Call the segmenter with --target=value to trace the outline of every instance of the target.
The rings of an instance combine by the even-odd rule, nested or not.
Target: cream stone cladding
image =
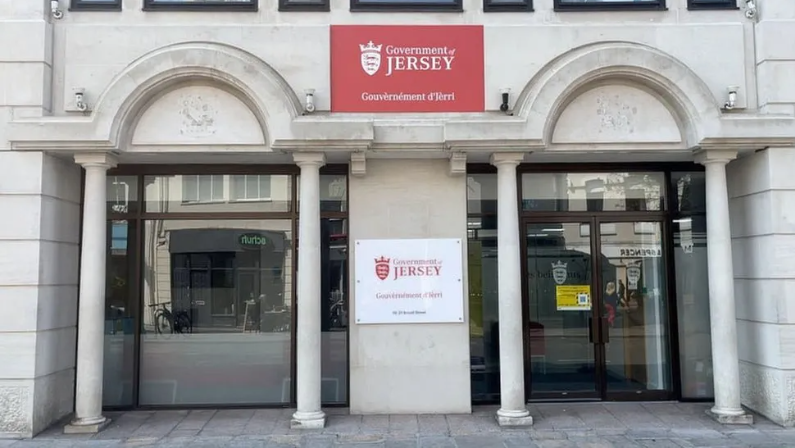
[[[74,377],[74,359],[59,358],[71,348],[51,347],[46,336],[51,329],[74,334],[74,314],[59,312],[64,321],[51,321],[51,279],[57,279],[59,304],[75,303],[77,251],[71,249],[79,223],[72,193],[79,191],[79,176],[70,159],[76,152],[115,152],[120,163],[291,162],[285,153],[306,150],[325,152],[329,162],[351,162],[352,175],[363,176],[351,189],[379,181],[366,176],[391,174],[384,162],[368,174],[367,158],[382,157],[414,158],[407,168],[426,158],[450,158],[449,170],[460,174],[466,161],[487,161],[490,153],[505,150],[531,153],[525,161],[590,161],[693,160],[693,149],[733,148],[744,156],[772,146],[767,166],[792,162],[784,156],[795,141],[795,47],[795,3],[773,0],[759,0],[759,18],[747,20],[743,10],[689,11],[684,0],[670,0],[666,11],[554,13],[551,0],[535,0],[535,12],[484,14],[480,0],[464,0],[464,13],[349,13],[348,0],[334,0],[328,13],[277,12],[276,2],[262,1],[257,13],[142,12],[140,0],[124,0],[123,12],[66,12],[61,20],[51,19],[48,1],[0,2],[0,43],[0,67],[0,213],[41,217],[42,229],[10,227],[0,233],[0,267],[13,262],[13,270],[0,275],[2,301],[0,325],[0,347],[27,347],[6,353],[0,374],[0,435],[32,435],[70,411],[71,388],[58,386],[63,395],[50,395],[51,385]],[[476,114],[374,115],[329,114],[329,24],[483,24],[485,28],[485,112]],[[735,263],[738,274],[737,296],[744,403],[784,424],[795,423],[790,365],[775,360],[791,358],[785,344],[768,344],[756,336],[766,329],[788,332],[783,308],[774,308],[775,327],[753,324],[741,307],[778,293],[747,289],[745,265],[760,270],[764,260],[751,257]],[[771,169],[755,169],[764,152],[732,162],[728,175],[736,191],[751,191],[752,177],[774,179]],[[465,352],[456,350],[437,371],[454,376],[457,391],[466,390]],[[188,124],[181,113],[186,98],[213,111],[213,126]],[[398,401],[389,406],[367,401],[361,390],[351,390],[351,405],[367,411],[402,410]],[[351,351],[351,376],[369,375],[384,366],[371,366]],[[62,205],[70,211],[58,214],[57,222],[71,231],[53,238],[43,225],[57,219],[48,214]],[[776,259],[783,279],[795,278],[789,268],[795,256],[784,252]],[[316,113],[302,114],[304,89],[315,89]],[[31,253],[45,254],[56,240],[66,259],[51,266],[52,256],[29,257]],[[740,87],[733,111],[721,110],[729,85]],[[428,410],[466,410],[468,404],[457,397]],[[84,88],[89,112],[75,111],[74,88]],[[510,115],[498,112],[502,88],[511,88]],[[451,199],[459,179],[440,180]],[[429,176],[444,175],[437,162],[428,163]],[[18,331],[26,331],[27,345],[17,345]],[[22,210],[17,193],[31,197]],[[56,338],[73,348],[74,336]],[[780,300],[795,299],[785,287]],[[752,224],[767,217],[748,214]],[[367,335],[351,329],[351,340]]]

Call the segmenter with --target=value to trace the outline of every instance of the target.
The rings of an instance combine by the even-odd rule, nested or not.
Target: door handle
[[[601,333],[602,331],[601,338],[600,338],[602,343],[606,344],[610,342],[609,331],[608,323],[607,318],[601,318]]]
[[[589,334],[589,343],[600,343],[601,338],[600,337],[599,329],[595,325],[594,318],[590,316],[588,320]]]

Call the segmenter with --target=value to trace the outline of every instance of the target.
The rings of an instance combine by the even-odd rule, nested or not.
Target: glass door
[[[623,222],[600,220],[598,245],[600,254],[599,261],[603,265],[599,272],[598,284],[602,302],[601,337],[599,342],[603,345],[604,361],[605,399],[654,398],[666,398],[672,389],[670,356],[668,307],[662,222],[652,221],[629,221]]]
[[[593,216],[577,219],[529,219],[524,222],[524,324],[527,392],[530,399],[600,399],[613,400],[669,398],[672,387],[668,327],[668,315],[662,222],[655,221],[604,219]]]
[[[588,221],[528,221],[522,226],[525,232],[524,309],[527,391],[532,399],[601,399],[600,353],[597,349],[598,317],[595,312],[593,292],[595,262],[590,254],[597,253],[590,231],[592,223]]]

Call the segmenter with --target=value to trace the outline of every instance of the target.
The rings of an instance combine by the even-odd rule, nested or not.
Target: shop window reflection
[[[705,176],[703,172],[680,172],[671,174],[672,189],[676,195],[676,213],[673,218],[673,247],[676,287],[682,398],[706,399],[714,397],[710,327],[706,219],[705,213],[706,203]]]
[[[468,269],[469,295],[470,337],[470,360],[472,397],[473,402],[495,402],[499,400],[500,394],[498,330],[497,235],[496,215],[485,217],[469,217],[468,222]]]
[[[348,344],[348,240],[347,219],[323,218],[321,222],[321,313],[322,349],[321,371],[322,375],[321,400],[324,404],[341,404],[347,402]]]
[[[522,175],[522,207],[524,211],[587,211],[591,212],[612,211],[658,211],[664,209],[664,173],[625,172],[613,172],[611,173],[526,173]]]
[[[135,176],[107,176],[107,187],[106,196],[107,212],[109,215],[134,213],[138,213],[138,178]]]
[[[292,225],[290,220],[146,220],[144,228],[143,301],[141,334],[140,405],[231,404],[254,404],[285,403],[290,401],[292,294]]]
[[[289,212],[292,204],[291,175],[238,175],[214,174],[212,175],[176,175],[144,176],[144,207],[146,213],[202,213]]]
[[[137,229],[135,221],[119,220],[108,221],[106,279],[104,349],[103,406],[129,406],[133,404],[134,340],[134,319],[136,296],[134,252],[136,247],[136,237]]]

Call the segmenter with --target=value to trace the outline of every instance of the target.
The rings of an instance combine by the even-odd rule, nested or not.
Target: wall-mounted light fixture
[[[504,112],[504,113],[508,112],[509,108],[510,90],[510,88],[504,88],[500,90],[501,96],[501,100],[500,111]]]
[[[727,86],[727,95],[728,99],[724,105],[723,109],[728,110],[732,110],[735,106],[737,97],[737,93],[740,87],[737,86]]]
[[[305,104],[304,108],[307,113],[311,113],[315,111],[314,96],[315,89],[305,89]]]
[[[746,0],[746,5],[745,16],[749,19],[755,19],[758,13],[757,5],[755,0]]]
[[[51,0],[50,5],[51,3],[51,14],[53,18],[57,20],[62,18],[64,14],[62,13],[64,12],[59,9],[59,1],[57,0]]]
[[[88,110],[88,106],[85,101],[84,92],[84,88],[74,88],[74,100],[75,108],[80,111],[84,112]]]

